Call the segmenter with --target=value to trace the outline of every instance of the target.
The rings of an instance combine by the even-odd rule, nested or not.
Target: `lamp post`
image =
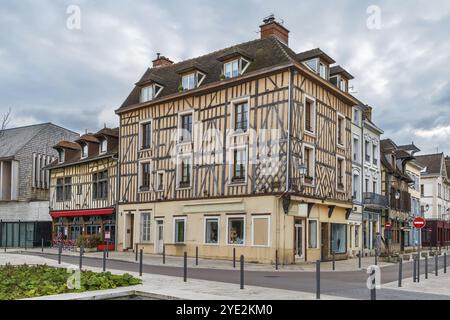
[[[305,190],[304,189],[304,186],[305,178],[307,174],[308,169],[305,163],[301,163],[299,166],[299,171],[301,182],[301,191]]]

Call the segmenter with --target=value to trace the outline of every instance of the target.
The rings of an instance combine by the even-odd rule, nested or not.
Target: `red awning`
[[[56,211],[50,212],[50,215],[55,218],[64,217],[88,216],[105,215],[109,215],[114,213],[114,208],[108,208],[104,209],[98,209],[86,210],[66,211]]]

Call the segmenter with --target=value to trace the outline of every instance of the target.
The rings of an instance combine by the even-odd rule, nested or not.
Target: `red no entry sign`
[[[421,229],[425,227],[426,225],[426,220],[424,218],[420,217],[416,217],[413,222],[414,227],[417,229]]]
[[[389,222],[386,222],[385,225],[385,229],[390,229],[392,226],[393,225]]]

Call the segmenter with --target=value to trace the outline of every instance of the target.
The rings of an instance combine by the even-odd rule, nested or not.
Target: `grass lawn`
[[[140,279],[135,278],[128,274],[120,275],[114,275],[109,272],[103,273],[97,273],[90,271],[82,271],[80,279],[81,288],[72,290],[68,288],[67,281],[71,275],[65,268],[55,268],[44,265],[36,266],[25,265],[17,266],[5,265],[7,266],[0,266],[0,300],[11,300],[67,293],[73,293],[98,290],[102,290],[135,285],[143,283]]]

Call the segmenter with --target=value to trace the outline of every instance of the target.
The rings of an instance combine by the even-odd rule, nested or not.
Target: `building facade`
[[[277,254],[281,263],[292,263],[303,261],[328,260],[335,252],[337,259],[349,256],[348,227],[352,206],[352,180],[351,127],[352,107],[358,103],[347,91],[348,83],[345,77],[330,79],[330,67],[335,61],[319,49],[297,54],[288,47],[289,31],[271,17],[261,27],[261,38],[176,64],[163,56],[158,57],[117,112],[120,117],[120,200],[118,214],[118,250],[130,250],[138,246],[151,253],[161,253],[164,247],[167,255],[181,255],[185,252],[192,256],[197,248],[201,257],[231,259],[234,249],[249,261],[274,262]]]
[[[41,245],[41,238],[48,242],[51,237],[51,220],[49,214],[49,175],[45,167],[58,157],[52,146],[62,139],[73,140],[79,137],[76,133],[50,123],[9,129],[0,131],[0,238],[0,247],[19,247]]]
[[[73,244],[81,235],[97,235],[114,250],[116,235],[117,175],[117,165],[119,130],[105,128],[94,134],[88,132],[75,141],[77,142],[61,141],[54,147],[58,154],[58,159],[49,166],[50,176],[50,214],[53,223],[52,236],[54,241],[64,240]]]

